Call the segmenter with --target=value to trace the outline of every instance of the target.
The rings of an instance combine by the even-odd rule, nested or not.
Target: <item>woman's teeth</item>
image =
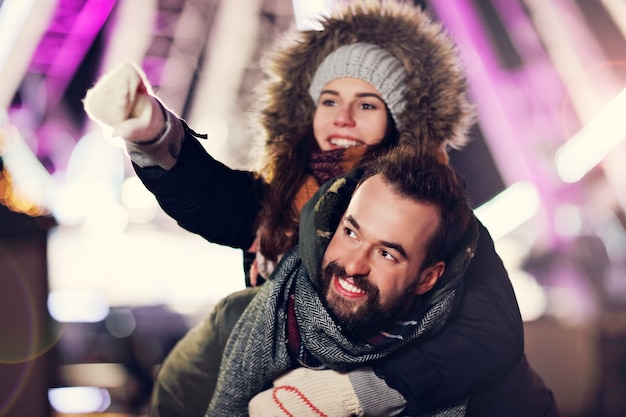
[[[331,139],[330,142],[332,145],[344,148],[354,147],[360,145],[360,142],[353,140],[349,139],[345,139],[337,138],[335,139]]]

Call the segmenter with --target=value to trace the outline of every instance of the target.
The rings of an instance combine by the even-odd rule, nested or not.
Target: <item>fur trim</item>
[[[466,143],[468,131],[474,122],[474,109],[467,99],[467,83],[455,44],[439,22],[432,20],[428,14],[410,3],[389,0],[377,1],[364,0],[359,2],[341,3],[331,8],[327,18],[321,19],[322,29],[291,32],[284,35],[266,55],[261,65],[267,79],[259,87],[258,113],[266,153],[273,159],[291,148],[304,137],[312,134],[311,122],[316,105],[307,92],[314,73],[325,57],[341,45],[363,42],[376,44],[386,49],[402,62],[407,72],[406,106],[400,117],[400,143],[421,142],[417,145],[429,152],[449,147],[460,149]]]

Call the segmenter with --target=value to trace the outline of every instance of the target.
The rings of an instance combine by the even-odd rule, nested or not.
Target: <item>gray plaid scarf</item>
[[[286,344],[287,305],[290,292],[295,292],[295,311],[303,344],[307,351],[326,367],[346,371],[387,355],[421,336],[438,331],[454,312],[461,296],[463,274],[473,254],[477,238],[477,229],[475,223],[470,227],[436,286],[426,296],[420,297],[405,321],[396,324],[380,333],[393,336],[380,338],[377,343],[357,343],[347,339],[324,306],[318,294],[319,270],[323,253],[356,186],[358,174],[354,177],[346,176],[321,189],[315,197],[302,210],[300,245],[284,255],[269,281],[263,285],[236,325],[226,346],[216,390],[206,415],[212,417],[248,416],[248,402],[257,394],[271,387],[274,379],[293,367]],[[464,415],[465,401],[430,415],[441,417]]]

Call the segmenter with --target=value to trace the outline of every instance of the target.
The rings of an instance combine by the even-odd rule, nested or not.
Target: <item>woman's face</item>
[[[313,127],[316,140],[322,151],[365,145],[374,145],[379,143],[384,139],[389,123],[387,110],[381,95],[376,88],[364,80],[346,77],[333,80],[325,85],[319,98],[314,116]]]

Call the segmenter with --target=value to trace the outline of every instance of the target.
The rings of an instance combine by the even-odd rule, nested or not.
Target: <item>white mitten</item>
[[[112,129],[113,135],[119,136],[128,141],[137,143],[146,142],[156,139],[164,131],[165,121],[161,105],[153,94],[151,86],[140,68],[130,63],[125,63],[105,74],[87,93],[84,100],[84,108],[89,117],[103,127]]]
[[[273,387],[256,395],[249,403],[249,417],[283,417],[287,416],[308,417],[340,417],[363,416],[363,411],[347,374],[329,370],[314,370],[306,368],[298,368],[284,374],[275,380]]]

